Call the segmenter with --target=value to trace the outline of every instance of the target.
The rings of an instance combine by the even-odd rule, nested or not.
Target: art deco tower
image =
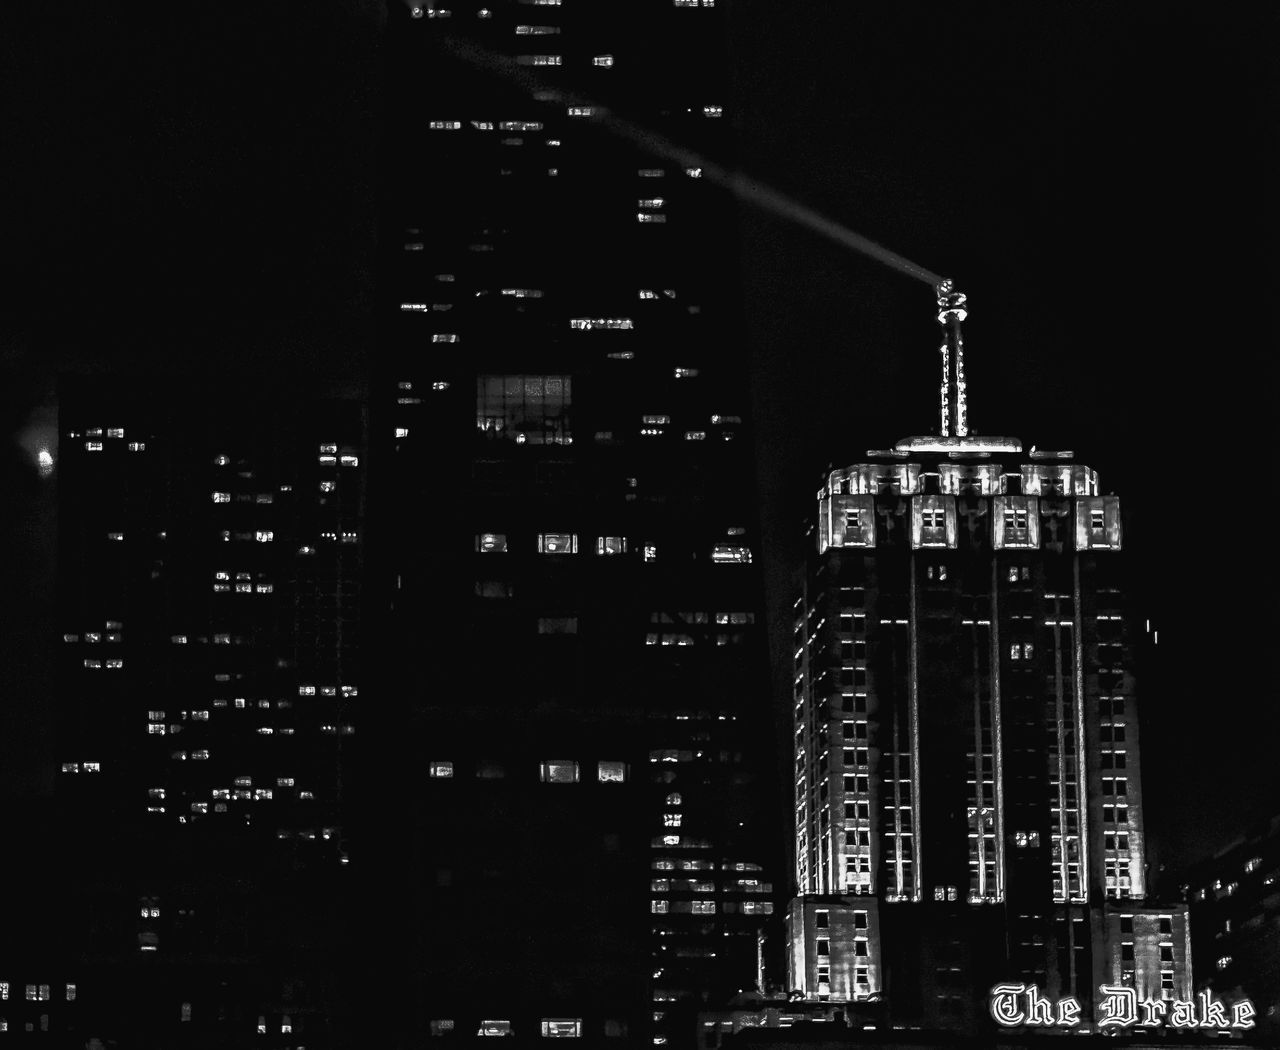
[[[1087,1013],[1100,981],[1123,982],[1156,999],[1191,990],[1184,909],[1149,907],[1144,872],[1144,831],[1133,660],[1137,638],[1125,603],[1120,500],[1102,492],[1097,473],[1067,451],[1024,450],[1018,439],[969,434],[961,328],[966,299],[946,284],[939,287],[942,368],[940,434],[910,437],[830,475],[818,495],[817,548],[796,606],[794,695],[796,896],[788,914],[791,984],[811,1000],[879,1000],[896,1020],[942,1026],[969,1022],[984,1010],[983,996],[996,980],[1023,981],[1079,998]]]

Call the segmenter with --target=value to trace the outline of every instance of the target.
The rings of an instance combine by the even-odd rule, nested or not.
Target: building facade
[[[1088,1014],[1100,983],[1133,985],[1144,1000],[1187,996],[1191,976],[1185,906],[1154,907],[1146,895],[1138,723],[1132,662],[1136,638],[1125,603],[1120,502],[1102,490],[1096,472],[1067,452],[1027,450],[1014,438],[968,434],[961,323],[965,299],[944,286],[938,302],[943,327],[940,434],[907,439],[829,475],[818,496],[817,542],[796,607],[794,696],[796,897],[789,907],[790,986],[807,998],[852,1001],[883,999],[899,1021],[969,1027],[986,1012],[985,994],[997,981],[1016,981],[1079,999]]]
[[[58,802],[74,845],[75,895],[64,904],[71,954],[81,974],[79,1008],[88,1035],[137,1038],[139,1045],[333,1045],[345,891],[349,878],[349,776],[360,691],[359,640],[363,503],[364,409],[361,403],[211,389],[174,400],[99,381],[67,381],[60,403],[58,613],[63,633],[58,678]]]
[[[1255,829],[1187,873],[1185,885],[1193,924],[1192,946],[1197,984],[1231,1000],[1250,999],[1257,1012],[1260,1033],[1274,1039],[1280,1030],[1280,878],[1280,816]]]
[[[388,742],[387,796],[413,799],[400,888],[415,909],[398,989],[412,1005],[408,1037],[583,1038],[623,1045],[687,1045],[697,1008],[757,983],[760,925],[772,915],[773,760],[745,369],[741,359],[732,211],[694,162],[643,152],[634,127],[725,157],[728,141],[721,13],[713,3],[636,3],[625,13],[550,0],[497,4],[463,3],[409,9],[389,27],[391,94],[399,100],[388,133],[383,343],[374,403],[372,572],[383,587],[379,704],[403,730]]]

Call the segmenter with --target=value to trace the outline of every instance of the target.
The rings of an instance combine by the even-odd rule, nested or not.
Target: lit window
[[[453,1032],[455,1028],[454,1020],[450,1019],[432,1019],[429,1023],[430,1034],[433,1036],[444,1036]]]
[[[656,560],[656,553],[657,549],[655,545],[645,545],[644,550],[644,561],[648,562],[652,562]]]
[[[273,541],[274,537],[273,531],[269,530],[257,530],[255,534],[256,541],[264,543]]]
[[[497,1037],[514,1035],[510,1020],[482,1020],[476,1034],[481,1037]]]
[[[565,445],[573,444],[568,411],[571,404],[571,377],[546,375],[486,376],[477,376],[477,404],[476,427],[480,434],[491,439],[513,440],[517,443]]]
[[[231,500],[230,493],[222,492],[214,492],[212,495],[212,501],[216,503],[229,503]]]
[[[538,537],[538,551],[542,554],[565,554],[578,552],[578,534],[554,533],[540,533]]]
[[[598,781],[602,783],[621,783],[626,781],[627,768],[626,763],[619,761],[599,761],[598,766]]]
[[[570,328],[576,330],[632,330],[634,326],[631,318],[576,318],[570,320]]]
[[[483,553],[507,552],[507,538],[505,534],[482,533],[476,535],[476,550]]]
[[[712,562],[719,564],[749,564],[752,560],[752,555],[750,549],[744,546],[724,544],[716,544],[712,551]]]
[[[594,67],[611,68],[614,64],[614,59],[612,55],[602,55],[593,57],[592,63]]]
[[[628,542],[626,537],[618,536],[603,536],[596,539],[596,555],[608,555],[625,554],[628,549]]]
[[[1026,530],[1028,527],[1028,509],[1019,507],[1021,508],[1014,508],[1006,509],[1004,513],[1004,525],[1007,530]]]
[[[577,783],[579,779],[579,767],[575,761],[542,761],[540,769],[540,779],[546,783]]]
[[[541,1033],[544,1038],[577,1038],[581,1036],[581,1030],[582,1022],[580,1018],[566,1019],[548,1019],[544,1018],[541,1022]]]
[[[441,779],[452,778],[454,774],[454,769],[453,762],[446,760],[434,760],[429,763],[429,776],[434,779]]]

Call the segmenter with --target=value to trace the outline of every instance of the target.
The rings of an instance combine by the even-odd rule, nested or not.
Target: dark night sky
[[[1142,685],[1148,815],[1172,864],[1198,855],[1280,805],[1275,709],[1262,671],[1273,647],[1274,541],[1258,493],[1273,482],[1271,417],[1274,280],[1275,17],[1263,7],[1093,3],[934,6],[723,0],[729,7],[744,167],[757,176],[935,271],[952,275],[969,297],[970,412],[977,429],[1079,450],[1126,503],[1141,606],[1159,625],[1164,673]],[[3,263],[8,306],[0,319],[0,423],[4,424],[1,592],[0,795],[28,797],[48,790],[53,499],[16,437],[44,419],[58,368],[132,367],[192,380],[214,371],[318,375],[342,384],[360,379],[372,345],[381,8],[370,0],[309,0],[245,9],[180,4],[136,13],[103,4],[7,5],[3,18]],[[781,566],[800,554],[801,526],[823,467],[934,426],[936,338],[930,289],[753,212],[743,214],[743,265],[772,602],[784,608]]]

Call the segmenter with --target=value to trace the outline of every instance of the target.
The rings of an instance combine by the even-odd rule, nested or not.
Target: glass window
[[[578,553],[578,534],[558,533],[549,533],[545,532],[538,535],[538,547],[539,553],[548,554]]]
[[[625,782],[627,778],[627,768],[626,763],[619,761],[603,760],[598,763],[598,781],[604,783],[618,783]]]
[[[577,783],[579,779],[579,768],[577,762],[566,760],[549,760],[541,763],[541,781],[548,783]]]
[[[571,398],[571,377],[566,375],[529,375],[485,376],[477,376],[477,431],[486,438],[513,441],[517,443],[567,445],[573,443],[568,416]]]
[[[580,1038],[582,1022],[580,1018],[564,1019],[554,1019],[544,1018],[541,1022],[541,1033],[544,1038]]]
[[[538,622],[538,633],[546,635],[578,634],[578,617],[539,617]]]
[[[429,776],[435,779],[452,778],[454,774],[454,769],[453,762],[448,760],[434,760],[429,763]]]
[[[514,1034],[511,1022],[507,1020],[482,1020],[476,1034],[481,1037],[493,1037],[510,1036]]]

